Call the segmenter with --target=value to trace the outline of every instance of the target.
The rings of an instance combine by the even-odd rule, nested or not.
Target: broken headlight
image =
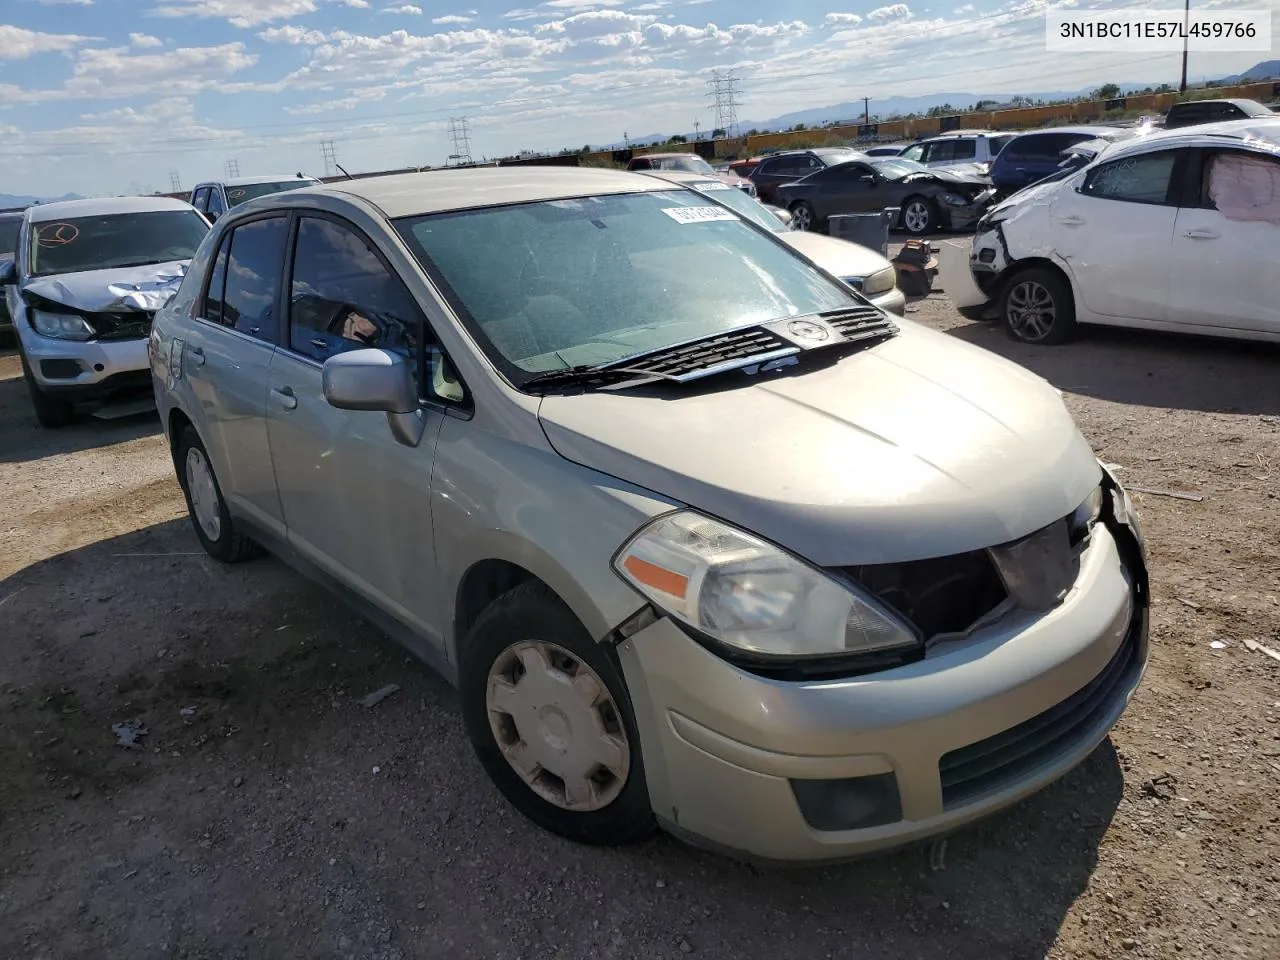
[[[943,203],[949,206],[969,206],[972,202],[970,199],[962,195],[948,192],[942,194],[940,198]]]
[[[84,341],[96,335],[96,332],[84,317],[78,314],[48,312],[37,309],[30,309],[30,322],[36,332],[43,336],[60,339]]]
[[[918,647],[921,641],[915,630],[870,598],[766,542],[720,522],[687,510],[649,522],[624,546],[613,562],[616,572],[658,608],[710,640],[758,658],[817,658],[886,652]]]

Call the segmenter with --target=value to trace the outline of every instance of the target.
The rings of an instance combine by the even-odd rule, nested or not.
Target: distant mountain
[[[48,198],[43,198],[31,196],[0,194],[0,209],[29,206],[35,203],[45,203],[69,200],[85,199],[77,194],[69,193],[60,197]]]
[[[1233,84],[1255,82],[1280,77],[1280,60],[1271,60],[1259,63],[1243,73],[1223,78],[1221,82],[1225,84]]]

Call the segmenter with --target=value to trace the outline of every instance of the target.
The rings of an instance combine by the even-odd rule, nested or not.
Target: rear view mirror
[[[322,370],[322,392],[329,406],[345,410],[386,412],[391,432],[397,441],[408,446],[416,446],[421,440],[426,422],[421,413],[414,376],[408,358],[388,350],[368,348],[344,352],[331,357],[324,363]]]
[[[12,259],[6,259],[0,262],[0,286],[15,284],[17,279],[16,270],[16,262]]]

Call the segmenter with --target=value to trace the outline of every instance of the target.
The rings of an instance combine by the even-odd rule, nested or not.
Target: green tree
[[[1098,100],[1106,100],[1118,98],[1122,92],[1116,83],[1106,83],[1101,86],[1092,92],[1091,99]]]

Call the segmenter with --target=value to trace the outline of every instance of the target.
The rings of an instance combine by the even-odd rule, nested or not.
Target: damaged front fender
[[[142,266],[91,271],[33,279],[23,286],[21,295],[28,304],[48,310],[49,306],[85,313],[113,313],[136,312],[151,314],[163,307],[177,292],[184,278],[189,260]]]

